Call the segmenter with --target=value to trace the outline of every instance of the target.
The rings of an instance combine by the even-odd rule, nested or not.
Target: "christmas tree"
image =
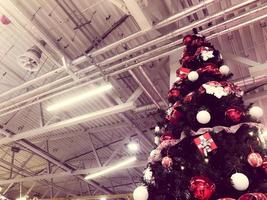
[[[135,200],[190,200],[235,199],[246,200],[259,199],[263,200],[267,198],[267,172],[267,156],[261,136],[263,128],[259,121],[263,114],[262,108],[251,105],[246,105],[243,101],[243,92],[240,88],[229,81],[232,75],[228,66],[224,64],[223,58],[218,50],[194,29],[192,35],[185,36],[183,40],[185,47],[183,55],[180,61],[181,67],[176,71],[177,78],[168,94],[169,107],[155,128],[155,148],[150,154],[147,167],[144,172],[143,185],[136,188],[133,194]]]

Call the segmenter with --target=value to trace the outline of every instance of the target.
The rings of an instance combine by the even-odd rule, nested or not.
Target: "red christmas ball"
[[[239,123],[244,115],[244,113],[241,109],[237,108],[228,108],[225,113],[225,116],[233,122],[237,123],[238,121]]]
[[[3,16],[0,16],[0,20],[2,24],[7,25],[11,23],[10,19],[6,16],[5,15],[1,15]]]
[[[263,171],[264,169],[265,174],[267,174],[267,156],[265,156],[263,160],[262,167]]]
[[[263,162],[263,159],[259,153],[250,153],[248,156],[247,160],[249,164],[253,167],[258,167],[262,166]]]
[[[171,158],[167,156],[163,158],[162,161],[162,166],[167,169],[171,168],[173,164],[172,158]]]
[[[190,186],[189,188],[191,192],[193,192],[195,198],[201,200],[209,200],[212,195],[215,191],[215,185],[209,178],[202,176],[194,176],[190,181]]]
[[[183,44],[186,45],[190,44],[191,43],[193,38],[192,35],[186,35],[183,39]]]

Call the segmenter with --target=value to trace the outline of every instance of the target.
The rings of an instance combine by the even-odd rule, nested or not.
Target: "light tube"
[[[25,197],[20,197],[15,200],[27,200],[27,198]]]
[[[53,111],[64,108],[67,106],[69,106],[76,103],[80,101],[82,101],[88,98],[93,96],[98,95],[111,89],[112,87],[112,85],[110,84],[106,84],[101,86],[83,93],[78,95],[76,95],[73,97],[71,97],[62,101],[49,106],[48,106],[46,110],[49,111]]]
[[[95,178],[111,172],[116,170],[133,162],[137,160],[138,159],[134,156],[135,157],[132,157],[123,161],[121,161],[121,162],[110,167],[101,171],[91,174],[88,175],[84,178],[87,180]]]

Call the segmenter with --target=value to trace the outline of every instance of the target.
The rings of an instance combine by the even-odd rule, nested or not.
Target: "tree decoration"
[[[208,178],[204,176],[195,176],[190,180],[190,184],[189,188],[191,192],[193,192],[194,197],[199,200],[209,200],[215,191],[216,187],[214,183]]]
[[[3,15],[1,15],[0,18],[1,23],[5,25],[7,25],[11,23],[11,21],[7,16]]]
[[[181,68],[177,69],[176,74],[176,76],[180,78],[181,79],[185,79],[190,72],[190,69],[183,67],[179,67]]]
[[[151,152],[149,159],[149,169],[145,169],[146,174],[142,179],[147,187],[149,195],[149,200],[211,200],[215,199],[226,200],[267,200],[267,196],[262,193],[267,191],[266,179],[267,169],[267,152],[260,140],[262,133],[263,126],[258,120],[263,114],[262,110],[244,102],[243,97],[244,93],[240,87],[229,81],[232,74],[228,66],[224,65],[220,52],[208,41],[194,29],[194,34],[185,37],[183,41],[186,46],[180,61],[181,66],[176,71],[177,79],[168,93],[169,107],[166,113],[160,112],[160,131],[155,131],[155,139],[156,149]],[[256,151],[256,153],[250,152],[248,147]]]
[[[192,41],[193,38],[192,35],[186,35],[183,40],[183,44],[185,45],[189,45]]]
[[[198,112],[196,116],[197,121],[201,124],[206,124],[210,122],[211,118],[211,117],[210,113],[206,110],[202,110]]]
[[[160,137],[159,136],[155,136],[154,139],[154,143],[157,145],[161,144],[160,143]]]
[[[149,165],[143,172],[143,178],[145,182],[150,184],[154,184],[155,182],[153,175],[153,173]]]
[[[249,180],[245,174],[241,173],[234,173],[231,177],[231,181],[232,185],[236,190],[241,191],[247,190],[247,189],[249,186]]]
[[[172,157],[171,159],[169,156],[167,156],[163,158],[162,161],[162,166],[167,169],[170,169],[172,167],[173,163]]]
[[[194,139],[194,141],[202,155],[203,155],[207,156],[209,152],[213,151],[213,150],[217,149],[217,146],[211,137],[210,133],[206,133]]]
[[[161,160],[161,151],[157,149],[155,149],[151,151],[149,159],[149,162],[156,162]]]
[[[148,192],[147,187],[142,185],[142,186],[137,187],[134,191],[133,194],[133,199],[136,200],[147,200],[149,195],[148,196]]]
[[[225,112],[225,116],[230,120],[233,122],[237,123],[241,121],[242,117],[244,116],[244,112],[240,109],[237,107],[231,107],[233,108],[228,108]]]
[[[247,160],[249,164],[253,167],[260,167],[263,163],[263,159],[259,153],[253,153],[255,152],[251,153],[248,155],[248,156]]]
[[[171,140],[175,139],[172,133],[168,131],[166,131],[160,138],[160,142],[162,142],[167,140]]]
[[[226,96],[228,95],[227,91],[225,91],[223,87],[219,84],[217,85],[213,84],[215,85],[209,84],[203,84],[203,88],[205,89],[207,94],[209,94],[213,95],[218,98],[220,99],[221,97]]]
[[[153,130],[157,133],[161,132],[160,131],[160,127],[158,125],[154,127],[156,128]]]
[[[194,71],[191,71],[188,75],[188,80],[190,80],[192,82],[196,81],[199,77],[199,76],[198,72]]]
[[[208,50],[208,48],[204,48],[206,49],[201,51],[201,56],[204,61],[208,61],[207,60],[214,57],[213,52],[212,50]]]
[[[223,75],[228,75],[230,71],[230,68],[226,65],[222,65],[219,69],[220,73]]]
[[[263,112],[262,108],[261,108],[257,106],[254,106],[250,108],[249,113],[249,114],[252,118],[257,119],[261,118],[263,116]]]

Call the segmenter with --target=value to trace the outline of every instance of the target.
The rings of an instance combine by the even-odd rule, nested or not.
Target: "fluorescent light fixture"
[[[107,200],[106,197],[103,197],[99,200]]]
[[[131,142],[127,144],[127,148],[132,152],[137,152],[140,148],[139,143],[135,142]]]
[[[87,175],[85,178],[87,180],[95,178],[106,174],[116,170],[133,162],[137,160],[138,159],[134,156],[135,157],[132,157],[123,161],[121,161],[121,162],[110,167],[101,171],[91,174]]]
[[[27,200],[27,197],[20,197],[15,200]]]
[[[112,87],[112,85],[110,84],[106,84],[104,85],[103,85],[94,89],[90,90],[86,92],[82,92],[82,94],[76,95],[73,97],[71,97],[60,102],[54,104],[47,107],[47,111],[53,111],[64,108],[67,106],[69,106],[76,103],[80,101],[82,101],[90,97],[98,95],[111,89]]]

